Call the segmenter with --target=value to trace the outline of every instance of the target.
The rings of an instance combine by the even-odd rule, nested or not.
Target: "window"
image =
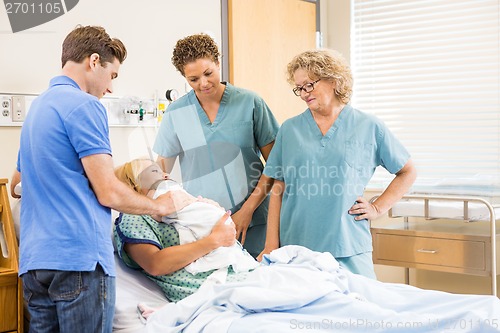
[[[500,0],[352,0],[352,39],[351,62],[354,78],[353,106],[365,112],[374,114],[381,118],[409,150],[418,168],[418,178],[415,186],[440,184],[459,185],[465,183],[481,187],[492,186],[500,190],[500,78]],[[393,178],[384,170],[377,170],[370,186],[384,186]]]

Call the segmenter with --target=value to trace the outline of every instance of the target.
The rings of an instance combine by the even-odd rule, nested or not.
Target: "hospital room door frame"
[[[291,92],[291,87],[286,80],[286,65],[295,55],[303,51],[321,46],[321,35],[319,31],[319,12],[320,6],[319,1],[289,0],[221,0],[222,20],[222,79],[236,86],[251,90],[263,97],[280,123],[289,118],[303,112],[306,108],[305,103]]]

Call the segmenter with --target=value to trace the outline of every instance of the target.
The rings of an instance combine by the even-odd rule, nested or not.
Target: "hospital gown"
[[[151,244],[161,249],[180,244],[178,232],[172,224],[163,223],[159,223],[150,216],[146,215],[132,215],[124,214],[115,222],[114,235],[114,239],[117,249],[119,257],[123,260],[126,265],[134,269],[142,270],[140,266],[131,259],[124,250],[125,243],[134,243]],[[183,269],[167,275],[157,276],[151,275],[144,271],[144,274],[160,286],[167,298],[171,301],[178,301],[194,293],[215,270],[199,273],[194,275]],[[228,266],[227,271],[227,281],[234,281],[245,279],[246,273],[235,274],[232,268]]]

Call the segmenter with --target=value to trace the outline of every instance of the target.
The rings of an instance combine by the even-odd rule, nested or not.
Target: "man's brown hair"
[[[83,26],[79,25],[72,31],[68,34],[63,43],[62,48],[62,54],[61,59],[63,68],[68,61],[73,61],[77,63],[81,63],[85,59],[94,53],[99,53],[101,65],[106,68],[106,63],[112,63],[115,57],[121,64],[126,59],[127,53],[125,46],[119,39],[111,38],[103,28],[99,26]]]

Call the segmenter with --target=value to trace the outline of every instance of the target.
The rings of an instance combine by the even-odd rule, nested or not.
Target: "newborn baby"
[[[180,245],[190,243],[209,235],[213,227],[226,211],[214,202],[197,200],[174,214],[161,217],[161,222],[173,224],[179,234]],[[117,169],[117,177],[132,186],[136,191],[141,192],[153,198],[157,197],[169,191],[185,191],[180,184],[168,178],[159,165],[149,160],[140,160],[136,159]],[[232,266],[233,270],[237,272],[249,271],[260,264],[244,249],[237,240],[234,245],[227,247],[220,247],[185,267],[187,271],[193,274]],[[225,223],[232,223],[230,216]]]

